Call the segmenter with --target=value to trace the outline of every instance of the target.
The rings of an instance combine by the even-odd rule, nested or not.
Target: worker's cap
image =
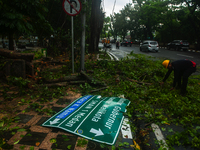
[[[168,66],[170,62],[170,60],[164,60],[162,64],[164,67],[164,68],[168,68]]]

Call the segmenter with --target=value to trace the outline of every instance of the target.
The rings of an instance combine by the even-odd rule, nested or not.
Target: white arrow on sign
[[[61,119],[55,119],[54,121],[50,121],[51,126],[53,124],[60,123],[58,121]]]
[[[93,128],[91,128],[90,132],[96,134],[95,136],[100,136],[105,134],[101,131],[100,127],[99,130],[97,130]]]

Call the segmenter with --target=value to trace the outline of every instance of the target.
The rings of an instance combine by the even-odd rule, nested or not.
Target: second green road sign
[[[115,97],[108,97],[102,98],[101,96],[97,95],[86,95],[76,100],[71,104],[70,105],[59,112],[42,124],[42,126],[53,127],[61,128],[62,129],[71,133],[78,135],[87,139],[107,144],[112,145],[114,144],[116,140],[122,124],[123,118],[124,118],[123,113],[126,112],[126,106],[128,106],[130,102],[129,100],[121,98]]]

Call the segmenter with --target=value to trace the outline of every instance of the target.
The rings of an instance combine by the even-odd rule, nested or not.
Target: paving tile
[[[40,98],[35,102],[40,102],[38,103],[42,104],[52,101],[52,98]]]
[[[53,133],[63,132],[64,130],[57,128],[51,127],[53,128],[51,128]]]
[[[27,145],[19,144],[15,144],[13,149],[11,150],[39,150],[39,147],[35,146]],[[47,150],[47,149],[46,148],[46,150]]]
[[[61,105],[66,104],[70,104],[71,102],[71,100],[69,99],[61,98],[55,103]]]
[[[27,131],[21,131],[23,132],[18,132],[13,136],[11,137],[7,143],[11,145],[12,145],[16,142],[21,140],[23,136],[25,136],[27,133]]]
[[[21,119],[18,120],[18,123],[25,123],[25,124],[34,117],[33,115],[21,114],[20,114],[17,116]]]
[[[65,108],[61,107],[52,107],[52,111],[55,111],[57,113],[61,111],[61,110]]]
[[[42,117],[35,125],[41,126],[45,121],[46,121],[51,117]]]
[[[25,110],[27,112],[34,111],[38,112],[37,109],[41,110],[41,109],[45,106],[37,103],[33,103],[29,105]]]
[[[4,139],[6,140],[4,141],[7,141],[14,136],[14,133],[18,130],[10,130],[5,132],[1,135],[0,133],[0,137]]]
[[[47,128],[42,126],[40,126],[34,125],[36,126],[31,126],[30,129],[32,132],[38,132],[43,133],[47,133],[51,132],[51,128]]]
[[[53,144],[51,140],[52,139],[56,139],[56,138],[58,134],[59,133],[53,133],[52,132],[48,133],[48,134],[45,138],[43,142],[41,143],[40,148],[41,149],[47,149],[45,150],[50,149],[51,149],[52,144]]]
[[[38,147],[40,145],[47,135],[47,133],[32,132],[28,132],[19,142],[19,144],[21,144],[35,146],[37,145]],[[37,144],[38,142],[38,146]]]
[[[5,144],[1,147],[0,148],[4,149],[2,150],[7,149],[13,149],[13,145],[10,145],[6,143],[7,144]]]
[[[70,136],[58,135],[56,139],[56,143],[53,143],[52,147],[50,148],[55,149],[70,150],[68,149],[74,150],[77,139],[77,136]]]
[[[103,147],[103,148],[99,145],[101,144],[93,141],[91,141],[89,140],[86,150],[109,150],[109,148],[107,147]]]

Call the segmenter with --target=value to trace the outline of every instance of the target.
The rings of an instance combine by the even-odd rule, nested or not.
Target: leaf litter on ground
[[[191,145],[191,147],[200,148],[200,133],[195,132],[200,125],[200,99],[199,95],[200,91],[199,84],[200,75],[193,75],[189,78],[187,90],[188,90],[188,94],[184,97],[179,95],[180,91],[177,89],[170,91],[173,81],[173,74],[171,74],[166,83],[161,88],[160,84],[167,70],[161,65],[163,60],[161,59],[156,60],[144,55],[131,53],[129,57],[125,58],[120,61],[112,61],[103,59],[101,60],[87,59],[85,62],[85,67],[89,75],[96,80],[107,84],[107,88],[100,90],[91,94],[98,94],[104,96],[116,96],[123,95],[132,102],[127,108],[127,114],[131,119],[135,117],[134,114],[136,114],[138,119],[144,120],[146,124],[153,122],[159,124],[175,124],[183,126],[186,130],[180,133],[177,133],[167,138],[167,144],[171,147],[180,143],[178,142],[171,142],[175,139],[183,141],[184,137],[190,137],[190,141],[186,140],[181,144]],[[77,92],[81,92],[83,94],[90,94],[91,91],[97,88],[87,83],[76,85],[68,85],[64,87],[56,88],[41,87],[35,91],[32,89],[24,90],[24,84],[29,81],[17,80],[23,85],[19,88],[24,92],[19,92],[20,96],[30,94],[32,98],[37,97],[51,97],[53,98],[62,96],[65,90],[69,88]],[[56,78],[61,76],[63,67],[62,66],[59,74],[54,77],[49,72],[50,78]],[[70,69],[68,66],[64,66],[66,75],[70,73]],[[75,68],[79,68],[80,63],[75,63]],[[47,78],[48,71],[43,74]],[[34,96],[33,92],[38,94]],[[136,129],[133,124],[132,128]],[[169,132],[173,132],[172,128]],[[8,95],[2,95],[6,97]],[[192,130],[195,128],[196,126],[196,130]],[[2,92],[2,87],[0,87]]]

